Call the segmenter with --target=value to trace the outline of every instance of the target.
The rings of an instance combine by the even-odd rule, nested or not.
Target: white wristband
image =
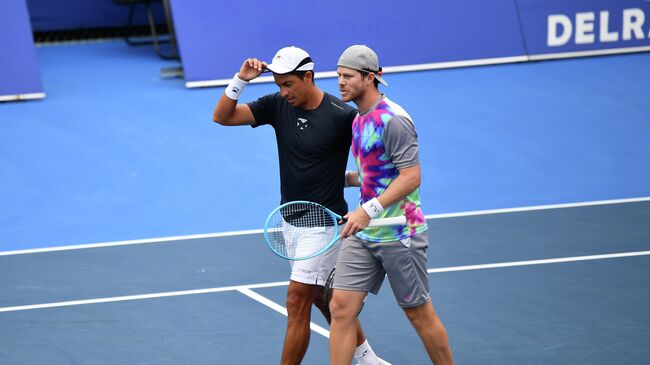
[[[225,93],[227,97],[233,100],[238,100],[240,95],[243,91],[246,86],[250,81],[241,80],[238,76],[238,72],[233,78],[225,89]]]
[[[360,206],[366,211],[366,212],[369,216],[372,219],[378,216],[384,209],[380,203],[379,202],[377,198],[373,198],[365,203]]]

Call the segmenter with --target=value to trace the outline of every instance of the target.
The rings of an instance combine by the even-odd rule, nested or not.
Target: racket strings
[[[306,228],[332,226],[336,224],[336,223],[331,215],[321,207],[317,205],[306,203],[297,203],[293,204],[290,204],[280,209],[283,220],[295,227],[301,227]]]
[[[288,258],[306,258],[312,256],[328,245],[334,238],[337,232],[335,218],[325,210],[317,205],[305,203],[297,203],[284,206],[273,214],[269,219],[266,232],[269,243],[276,252]]]

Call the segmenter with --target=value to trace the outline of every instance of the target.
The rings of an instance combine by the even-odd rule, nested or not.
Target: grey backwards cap
[[[381,69],[379,66],[377,54],[370,48],[364,45],[353,45],[346,49],[339,58],[337,66],[341,66],[368,73],[373,73],[378,81],[385,86],[389,85],[385,82],[381,76]]]

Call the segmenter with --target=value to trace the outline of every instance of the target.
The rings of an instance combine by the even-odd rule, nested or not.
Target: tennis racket
[[[269,247],[276,255],[289,260],[303,260],[312,258],[324,252],[339,239],[338,226],[339,220],[345,223],[346,219],[317,203],[306,201],[294,201],[283,204],[272,211],[266,219],[264,231],[264,237]],[[370,220],[369,227],[406,224],[405,216],[386,218]]]

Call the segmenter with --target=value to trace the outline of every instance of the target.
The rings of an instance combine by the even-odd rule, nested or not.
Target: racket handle
[[[386,226],[395,225],[404,225],[407,223],[406,218],[405,216],[397,216],[399,217],[394,217],[384,218],[374,219],[370,220],[368,227]]]

